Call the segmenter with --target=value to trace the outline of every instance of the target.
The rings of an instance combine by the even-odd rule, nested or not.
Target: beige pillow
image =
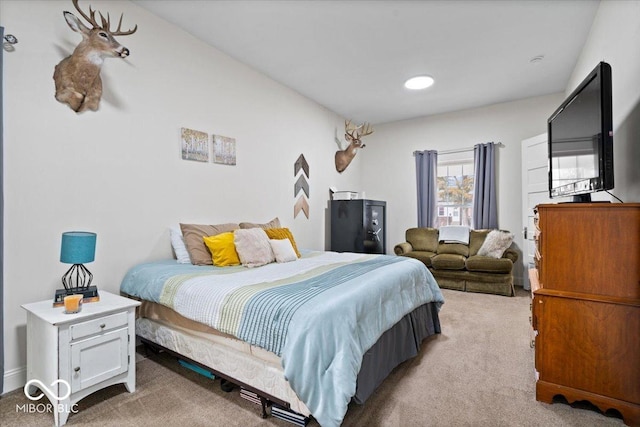
[[[264,229],[275,228],[281,228],[280,222],[278,216],[267,223],[263,224],[252,223],[246,222],[242,222],[238,225],[241,229],[260,228]]]
[[[238,224],[231,223],[214,225],[190,224],[184,224],[180,223],[180,227],[182,232],[184,241],[192,264],[197,265],[213,265],[212,255],[205,245],[203,238],[208,236],[212,236],[227,232],[233,231],[239,228]]]
[[[283,239],[270,239],[269,241],[273,252],[275,257],[276,262],[281,263],[287,262],[296,261],[298,257],[295,251],[291,242],[287,237]]]
[[[262,228],[251,228],[247,229],[234,230],[234,241],[235,247],[242,265],[249,267],[258,267],[273,262],[275,258],[267,235]]]
[[[498,230],[492,230],[487,236],[477,253],[477,255],[490,257],[498,259],[501,258],[504,253],[511,245],[513,241],[514,235],[508,231]]]

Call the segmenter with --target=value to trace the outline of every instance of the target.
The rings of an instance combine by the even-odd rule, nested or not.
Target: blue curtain
[[[5,369],[4,368],[4,326],[3,322],[4,314],[3,309],[4,305],[3,298],[4,293],[3,286],[3,262],[4,258],[3,253],[3,212],[4,208],[3,189],[3,111],[2,107],[3,103],[3,82],[2,78],[3,74],[3,57],[4,47],[0,48],[0,395],[4,389],[3,382]],[[0,42],[4,45],[4,27],[0,27]]]
[[[496,181],[495,160],[495,144],[491,142],[484,144],[478,144],[474,146],[475,185],[473,199],[473,229],[498,229],[497,206]]]
[[[415,159],[416,163],[418,219],[418,227],[435,227],[437,215],[436,208],[437,210],[437,151],[432,150],[426,151],[418,151],[414,152]]]

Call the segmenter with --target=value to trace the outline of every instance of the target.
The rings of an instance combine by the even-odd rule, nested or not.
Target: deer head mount
[[[78,5],[78,0],[72,0],[73,5],[83,18],[90,24],[91,28],[87,27],[72,13],[65,11],[64,16],[67,23],[72,30],[82,35],[82,41],[78,44],[73,53],[56,65],[53,77],[55,82],[56,93],[55,97],[59,102],[68,104],[70,108],[77,112],[88,110],[97,111],[102,93],[102,82],[100,76],[101,68],[105,57],[117,57],[124,58],[128,56],[130,51],[115,40],[114,36],[123,36],[135,33],[137,29],[137,24],[132,30],[122,31],[121,27],[123,15],[121,15],[116,31],[110,31],[111,22],[108,14],[106,19],[99,11],[101,25],[96,20],[95,12],[89,5],[89,15],[85,14]]]
[[[335,153],[335,163],[336,169],[340,174],[346,169],[357,153],[357,149],[366,147],[361,141],[361,138],[374,132],[369,124],[365,122],[357,126],[351,124],[351,121],[345,121],[345,138],[349,144],[347,148],[340,150]]]

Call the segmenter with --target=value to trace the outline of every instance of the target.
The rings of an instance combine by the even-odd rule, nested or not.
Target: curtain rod
[[[444,155],[449,154],[460,153],[474,150],[474,146],[470,148],[454,149],[448,150],[438,151],[437,150],[438,154],[442,154]],[[504,144],[501,142],[495,143],[495,145],[499,147],[504,147]],[[414,151],[413,153],[414,157],[419,151]]]

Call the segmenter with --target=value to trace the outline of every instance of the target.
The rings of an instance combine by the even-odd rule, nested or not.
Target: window
[[[474,172],[473,152],[457,153],[454,159],[452,155],[443,154],[439,157],[437,171],[437,210],[438,214],[437,223],[437,227],[449,225],[461,225],[471,227],[472,225],[473,206]]]

